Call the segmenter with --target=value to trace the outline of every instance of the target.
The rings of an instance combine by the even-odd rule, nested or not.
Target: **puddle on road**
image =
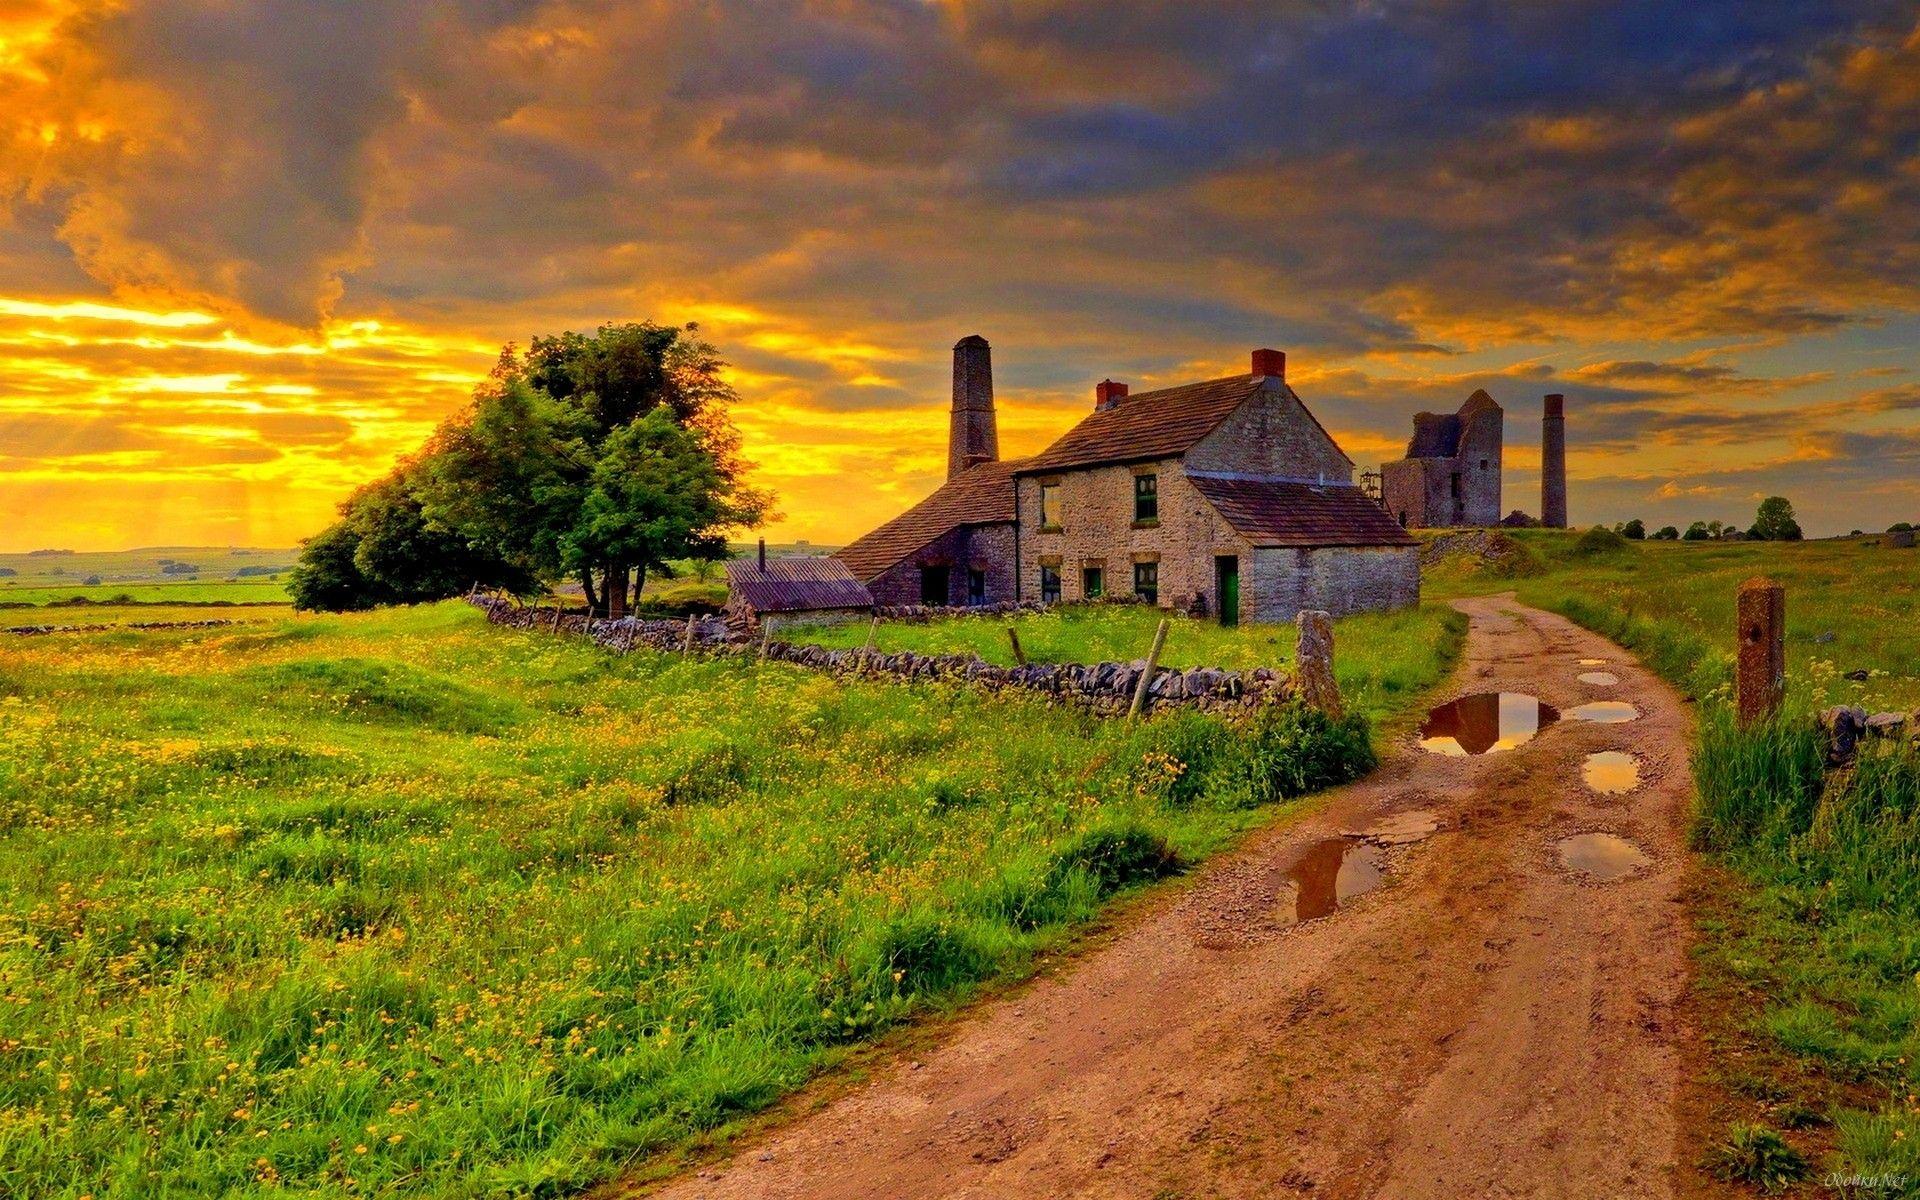
[[[1563,839],[1559,844],[1559,856],[1563,867],[1598,881],[1613,881],[1634,873],[1652,861],[1643,852],[1629,841],[1610,833],[1585,833]]]
[[[1585,667],[1597,667],[1607,665],[1607,660],[1598,658],[1583,658],[1578,660],[1578,665]]]
[[[1565,714],[1567,719],[1603,724],[1623,723],[1639,719],[1640,713],[1631,703],[1624,701],[1596,701],[1570,708]]]
[[[1432,709],[1418,731],[1422,749],[1448,756],[1469,756],[1514,749],[1560,718],[1557,710],[1528,694],[1500,692],[1470,695]]]
[[[1632,754],[1619,751],[1605,751],[1588,755],[1583,765],[1583,780],[1588,788],[1600,794],[1621,794],[1638,786],[1640,779],[1640,763]]]
[[[1327,916],[1347,901],[1375,890],[1383,880],[1382,871],[1372,851],[1363,844],[1341,837],[1325,839],[1311,847],[1288,875],[1296,888],[1294,921],[1303,922]]]
[[[1610,686],[1617,685],[1620,681],[1617,675],[1610,672],[1600,671],[1595,671],[1579,674],[1578,681],[1588,684],[1599,686]]]
[[[1438,817],[1430,810],[1410,810],[1384,817],[1363,828],[1347,831],[1345,836],[1385,847],[1411,844],[1424,840],[1439,829]]]

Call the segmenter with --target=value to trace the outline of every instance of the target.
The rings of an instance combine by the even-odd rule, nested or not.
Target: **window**
[[[1479,466],[1481,470],[1484,471],[1489,469],[1490,460],[1484,458],[1480,460]]]
[[[1089,566],[1083,568],[1082,577],[1083,597],[1090,600],[1100,598],[1104,593],[1104,571],[1102,567]]]
[[[1058,603],[1061,596],[1061,574],[1058,566],[1042,565],[1040,569],[1040,584],[1041,602],[1049,604]]]
[[[1461,475],[1457,472],[1453,472],[1450,477],[1450,483],[1451,497],[1455,499],[1459,498],[1461,494]]]
[[[936,566],[922,566],[921,571],[921,603],[930,606],[945,606],[950,603],[949,582],[949,568],[943,564]]]
[[[1133,477],[1134,483],[1134,522],[1149,522],[1158,520],[1157,495],[1157,474],[1138,474]]]
[[[1059,495],[1060,487],[1057,483],[1042,483],[1040,487],[1040,523],[1043,529],[1058,530],[1061,526],[1060,499]]]
[[[968,601],[969,605],[979,605],[986,603],[986,572],[981,569],[969,569],[967,577]]]
[[[1158,562],[1138,562],[1133,565],[1133,589],[1135,594],[1149,604],[1157,604],[1158,590]]]

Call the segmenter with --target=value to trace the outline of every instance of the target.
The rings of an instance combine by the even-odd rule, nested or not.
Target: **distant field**
[[[124,597],[140,603],[199,603],[224,600],[241,603],[286,601],[285,574],[297,558],[298,550],[189,547],[155,547],[128,551],[43,554],[0,554],[0,604],[47,604],[78,598],[105,603]]]
[[[1631,542],[1623,549],[1591,555],[1577,553],[1578,533],[1513,531],[1536,558],[1535,573],[1506,577],[1450,567],[1428,572],[1427,591],[1432,596],[1512,589],[1528,603],[1599,618],[1657,624],[1669,631],[1670,654],[1724,680],[1734,651],[1734,603],[1741,580],[1767,574],[1787,587],[1789,683],[1802,704],[1856,703],[1872,707],[1920,709],[1920,550],[1886,548],[1877,537],[1786,543],[1742,542]],[[1866,682],[1846,681],[1844,674],[1860,669],[1874,672]],[[1599,623],[1600,632],[1633,641],[1623,630]],[[1636,647],[1656,656],[1663,646]],[[1667,672],[1681,677],[1678,661]]]
[[[450,604],[342,617],[279,615],[235,629],[0,638],[0,1194],[37,1197],[304,1194],[548,1196],[566,1194],[759,1110],[875,1031],[1028,962],[1118,891],[1205,856],[1272,812],[1271,802],[1365,762],[1353,728],[1278,706],[1249,725],[1183,712],[1132,725],[947,683],[900,687],[745,660],[606,654],[582,640],[491,628],[471,607]],[[1343,653],[1397,655],[1431,685],[1458,644],[1458,624],[1420,618],[1420,637],[1372,648],[1344,630]]]
[[[283,621],[294,615],[286,604],[251,604],[235,607],[195,605],[118,605],[100,605],[15,608],[0,608],[0,629],[49,625],[63,627],[107,625],[151,624],[216,620],[244,625]]]

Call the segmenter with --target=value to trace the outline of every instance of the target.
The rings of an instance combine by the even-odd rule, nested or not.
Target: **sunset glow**
[[[1399,455],[1416,409],[1451,409],[1482,386],[1508,410],[1508,508],[1536,506],[1539,396],[1567,393],[1573,522],[1750,520],[1759,496],[1790,495],[1811,535],[1920,517],[1920,24],[1909,4],[1697,5],[1697,21],[1651,5],[1531,4],[1507,17],[1456,4],[1296,5],[841,3],[606,6],[569,2],[312,5],[21,0],[0,6],[0,551],[169,544],[292,545],[461,405],[506,341],[624,319],[695,323],[731,362],[746,453],[780,502],[771,538],[848,541],[932,488],[945,465],[948,347],[975,331],[993,343],[1004,452],[1036,450],[1085,411],[1106,376],[1144,388],[1242,371],[1251,346],[1287,348],[1293,384],[1363,468]]]

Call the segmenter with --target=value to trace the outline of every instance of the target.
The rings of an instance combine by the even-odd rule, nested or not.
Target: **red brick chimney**
[[[1103,411],[1112,407],[1120,400],[1129,395],[1129,384],[1113,381],[1109,379],[1096,385],[1096,398],[1095,411]]]
[[[1251,357],[1251,374],[1256,377],[1270,377],[1284,382],[1286,373],[1286,354],[1281,351],[1265,348],[1253,350]]]

